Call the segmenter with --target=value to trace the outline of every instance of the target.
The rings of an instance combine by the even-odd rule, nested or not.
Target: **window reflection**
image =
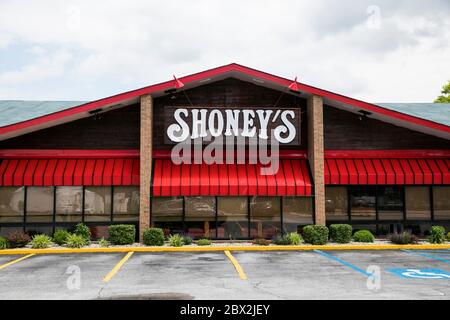
[[[24,187],[0,187],[0,222],[6,223],[23,222],[24,196]]]
[[[56,187],[56,222],[80,222],[82,219],[82,197],[83,187]]]
[[[255,196],[251,197],[250,208],[251,233],[251,237],[256,238],[272,238],[277,234],[281,233],[281,222],[280,224],[281,210],[280,197],[273,197]]]
[[[350,187],[349,189],[351,209],[351,216],[352,220],[376,220],[376,207],[375,209],[376,201],[376,190],[374,186],[359,186],[357,187]]]

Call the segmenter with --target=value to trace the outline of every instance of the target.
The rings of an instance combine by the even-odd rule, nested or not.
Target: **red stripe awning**
[[[140,168],[139,159],[123,159],[119,158],[109,159],[5,159],[0,162],[0,186],[79,186],[83,185],[88,186],[131,185],[139,185],[139,172]]]
[[[355,185],[359,184],[382,185],[388,185],[392,184],[397,185],[401,184],[412,185],[435,184],[450,184],[450,163],[449,159],[442,159],[420,158],[421,159],[393,158],[374,159],[368,158],[349,158],[343,159],[327,158],[325,161],[325,183],[329,185]]]
[[[238,196],[261,195],[274,196],[295,195],[304,196],[312,194],[312,186],[307,161],[303,159],[290,160],[286,159],[280,160],[277,173],[264,176],[260,170],[264,167],[260,164],[189,164],[176,165],[171,160],[163,159],[155,159],[152,190],[154,196]]]

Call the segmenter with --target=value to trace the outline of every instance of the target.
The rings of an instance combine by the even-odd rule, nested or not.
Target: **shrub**
[[[86,245],[86,240],[83,236],[75,234],[70,234],[67,236],[66,243],[67,247],[72,248],[80,248]]]
[[[416,236],[406,231],[399,234],[395,233],[391,235],[390,236],[389,238],[392,243],[397,244],[410,244],[417,243],[417,239]]]
[[[432,226],[430,229],[429,242],[439,244],[444,242],[445,240],[445,228],[441,226]]]
[[[266,239],[262,238],[257,238],[252,241],[252,244],[257,245],[261,245],[266,246],[270,244],[270,241]]]
[[[291,243],[291,239],[290,239],[288,234],[277,234],[271,242],[277,245],[290,245]]]
[[[374,242],[374,237],[372,233],[368,230],[360,230],[356,232],[355,232],[353,236],[354,241],[357,242],[363,242],[367,243],[370,242]]]
[[[447,241],[450,241],[450,232],[448,232],[447,237]]]
[[[326,226],[318,225],[308,225],[303,228],[303,235],[305,242],[315,245],[323,245],[327,243],[328,239],[329,230]]]
[[[192,244],[193,240],[190,236],[183,236],[183,243],[184,245],[188,245]]]
[[[303,240],[301,236],[296,232],[292,232],[288,234],[288,238],[290,239],[290,244],[295,245],[299,245]]]
[[[352,226],[347,224],[334,224],[330,225],[330,237],[333,242],[340,243],[348,243],[351,241],[352,237]]]
[[[6,238],[2,237],[0,237],[0,251],[1,249],[5,249],[7,248],[9,244],[8,245],[8,240]]]
[[[211,240],[204,238],[206,239],[200,239],[197,241],[197,245],[202,246],[211,245]]]
[[[52,240],[51,239],[48,235],[44,234],[39,234],[32,237],[31,246],[34,249],[43,249],[48,248],[51,244]]]
[[[30,236],[26,233],[22,231],[14,231],[8,234],[7,238],[9,245],[13,248],[19,248],[23,247],[31,241],[31,240]]]
[[[109,247],[110,243],[106,239],[102,237],[99,241],[99,246],[103,248]]]
[[[177,247],[181,247],[183,244],[183,240],[182,236],[178,234],[170,235],[168,239],[170,246]]]
[[[109,240],[112,244],[119,245],[124,245],[133,244],[135,240],[136,233],[136,229],[134,225],[130,225],[120,224],[118,225],[113,225],[109,226],[108,231],[109,229]]]
[[[148,228],[144,230],[143,237],[144,244],[148,246],[160,246],[164,245],[164,233],[162,229],[160,228]]]
[[[74,234],[81,236],[85,239],[85,243],[87,246],[90,242],[91,234],[89,227],[82,223],[80,223],[75,226]]]
[[[59,229],[57,230],[56,230],[53,236],[53,242],[54,242],[59,245],[64,245],[66,242],[67,238],[70,234],[67,230]]]

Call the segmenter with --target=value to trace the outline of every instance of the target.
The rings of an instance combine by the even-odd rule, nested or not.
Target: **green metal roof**
[[[395,111],[438,123],[450,126],[450,103],[376,103],[376,105]]]

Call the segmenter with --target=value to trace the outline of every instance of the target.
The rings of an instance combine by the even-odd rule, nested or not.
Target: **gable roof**
[[[33,118],[21,119],[17,122],[4,124],[0,129],[0,140],[2,140],[90,116],[90,111],[97,110],[106,111],[138,102],[141,95],[151,94],[154,98],[167,94],[166,90],[175,88],[177,83],[173,80],[160,83],[122,93],[109,97],[75,106],[70,106],[64,109],[57,107],[47,114],[42,113]],[[297,83],[298,96],[306,98],[312,95],[322,96],[325,104],[344,110],[357,113],[361,110],[369,112],[369,117],[393,124],[440,137],[450,140],[450,126],[445,123],[436,122],[416,115],[405,113],[390,109],[386,106],[382,106],[365,102],[301,83]],[[273,89],[290,93],[289,88],[293,81],[233,63],[228,65],[222,66],[179,78],[184,84],[183,90],[192,88],[231,77]],[[41,111],[47,109],[43,103]]]

